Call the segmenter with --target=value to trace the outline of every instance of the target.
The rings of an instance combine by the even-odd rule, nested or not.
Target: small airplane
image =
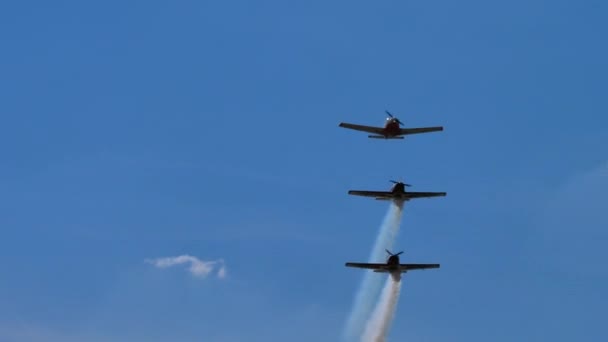
[[[390,112],[386,110],[387,116],[384,127],[367,126],[341,122],[338,127],[341,127],[366,132],[374,134],[368,136],[369,138],[384,139],[404,139],[405,135],[433,132],[439,131],[443,131],[443,126],[415,128],[401,128],[400,126],[405,125],[399,119],[393,116]]]
[[[346,267],[362,268],[367,269],[371,269],[375,272],[382,273],[389,273],[392,277],[394,281],[400,281],[401,277],[401,274],[411,270],[419,270],[440,268],[440,264],[400,264],[399,256],[404,251],[394,254],[387,250],[386,251],[389,255],[386,263],[357,263],[349,262],[345,263]]]
[[[411,185],[402,182],[391,180],[389,181],[395,184],[390,191],[375,191],[353,190],[349,190],[348,193],[349,195],[353,195],[369,197],[374,197],[378,200],[385,200],[408,201],[411,199],[419,198],[438,197],[442,197],[446,196],[447,192],[413,192],[405,191],[405,186],[410,187]]]

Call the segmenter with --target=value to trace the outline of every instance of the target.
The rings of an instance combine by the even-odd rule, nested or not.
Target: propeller
[[[399,119],[395,117],[387,110],[385,110],[386,114],[391,118],[395,120],[398,124],[403,126],[404,125]]]
[[[413,185],[405,183],[404,183],[400,181],[390,180],[389,181],[395,184],[403,184],[405,186],[410,187]]]
[[[405,251],[401,251],[395,254],[392,253],[387,249],[384,250],[391,256],[398,256],[404,252]]]

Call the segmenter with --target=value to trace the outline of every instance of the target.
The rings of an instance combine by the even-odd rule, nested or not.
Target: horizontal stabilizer
[[[404,139],[404,137],[402,136],[386,137],[387,136],[377,135],[369,135],[368,138],[381,139]]]

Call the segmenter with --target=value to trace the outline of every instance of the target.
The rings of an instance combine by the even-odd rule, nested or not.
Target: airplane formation
[[[400,128],[405,125],[397,118],[388,111],[385,111],[388,116],[385,123],[384,127],[366,126],[342,122],[338,126],[344,128],[371,133],[367,138],[384,139],[403,139],[406,135],[444,131],[442,126],[411,128]],[[439,268],[441,264],[401,264],[399,256],[402,252],[394,254],[387,250],[386,251],[389,255],[385,263],[370,263],[346,262],[345,266],[350,267],[368,269],[378,273],[389,273],[393,280],[397,282],[401,280],[401,274],[411,270],[421,270]],[[446,192],[416,192],[406,191],[405,187],[410,187],[411,185],[403,182],[391,180],[390,182],[394,183],[390,191],[349,190],[347,194],[358,196],[371,197],[377,200],[388,200],[402,203],[409,200],[418,198],[441,197],[446,196]]]

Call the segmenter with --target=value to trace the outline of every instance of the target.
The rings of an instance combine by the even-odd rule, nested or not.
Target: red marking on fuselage
[[[390,136],[395,136],[399,134],[400,130],[400,126],[398,122],[394,119],[388,119],[385,125],[384,129],[385,135]]]

